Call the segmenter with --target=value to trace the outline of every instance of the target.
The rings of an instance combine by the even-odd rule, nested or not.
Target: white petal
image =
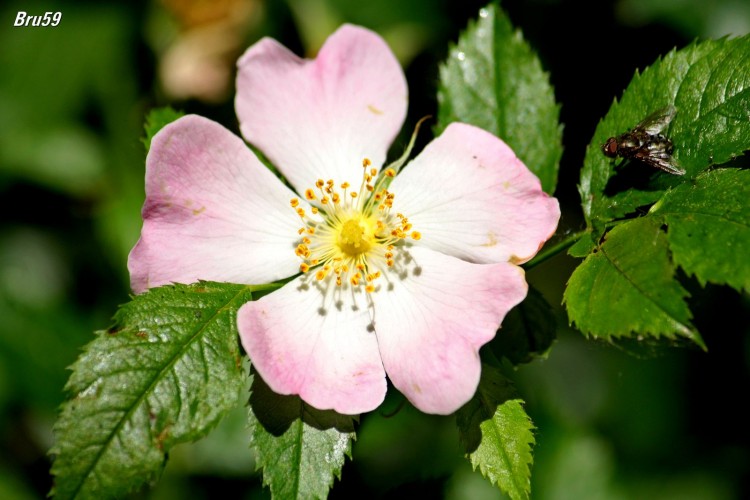
[[[238,311],[238,326],[242,343],[258,373],[274,392],[286,395],[295,394],[317,409],[331,409],[344,414],[357,414],[373,410],[383,401],[386,390],[385,375],[378,351],[377,340],[371,326],[371,313],[362,297],[359,308],[354,309],[348,296],[339,304],[332,295],[327,298],[314,279],[310,286],[302,284],[306,276],[297,278],[280,289],[258,300],[246,304]]]
[[[405,117],[407,105],[407,88],[402,69],[387,45],[377,34],[360,27],[345,25],[329,37],[315,60],[302,60],[273,39],[263,39],[250,48],[238,62],[236,109],[242,132],[248,141],[260,148],[300,193],[312,186],[318,178],[332,179],[338,184],[345,181],[356,187],[360,186],[363,160],[368,157],[376,168],[380,166]]]
[[[393,210],[404,214],[421,234],[419,244],[472,262],[523,262],[531,258],[556,229],[560,214],[558,201],[543,192],[539,181],[515,155],[509,147],[494,135],[476,127],[454,122],[424,149],[392,182],[390,189],[395,195]]]
[[[128,263],[133,291],[139,293],[149,288],[173,282],[191,283],[200,279],[252,284],[261,284],[291,276],[298,271],[299,259],[294,252],[301,221],[288,202],[295,194],[286,187],[263,165],[240,139],[217,123],[191,114],[166,126],[153,138],[146,164],[146,199],[143,209],[143,226],[140,239],[130,254]]]
[[[455,411],[469,400],[475,392],[480,378],[481,364],[478,352],[481,346],[492,339],[506,313],[526,296],[527,287],[522,269],[510,263],[474,264],[424,248],[414,246],[408,252],[413,260],[398,270],[403,274],[388,272],[386,276],[392,281],[392,286],[383,286],[372,295],[375,306],[375,324],[381,356],[389,379],[417,408],[429,413],[448,414]]]

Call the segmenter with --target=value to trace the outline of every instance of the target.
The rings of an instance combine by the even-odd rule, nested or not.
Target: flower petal
[[[332,409],[343,414],[358,414],[376,409],[383,400],[386,392],[385,374],[379,355],[376,337],[371,327],[370,311],[364,300],[356,310],[346,301],[336,303],[330,295],[326,301],[317,281],[312,285],[303,284],[303,277],[299,277],[282,288],[257,300],[243,305],[238,312],[238,327],[242,343],[257,371],[274,392],[285,395],[298,394],[305,402],[319,409]],[[328,287],[331,294],[334,287]]]
[[[448,126],[443,133],[429,144],[392,182],[390,189],[395,195],[393,210],[407,216],[415,229],[421,233],[419,244],[468,261],[484,263],[509,261],[519,263],[529,260],[555,231],[560,215],[559,202],[543,192],[538,178],[526,168],[505,143],[492,134],[471,125],[455,123]]]
[[[149,288],[173,282],[191,283],[199,279],[254,284],[265,283],[290,276],[298,271],[299,258],[293,253],[301,224],[298,216],[288,204],[294,193],[286,187],[255,157],[242,140],[215,122],[190,114],[164,127],[153,139],[146,163],[146,199],[142,212],[144,221],[140,239],[129,255],[128,265],[133,290],[138,294]]]
[[[314,60],[303,60],[274,40],[265,38],[248,49],[238,62],[236,109],[243,134],[248,141],[260,148],[299,192],[311,187],[318,178],[333,179],[338,183],[346,181],[358,187],[362,176],[362,160],[368,157],[376,168],[383,163],[388,148],[403,123],[407,106],[407,87],[402,69],[387,45],[377,34],[360,27],[345,25],[330,36]]]
[[[405,266],[409,276],[394,276],[392,287],[383,287],[372,295],[375,307],[375,324],[382,360],[387,374],[394,385],[418,408],[424,412],[442,414],[452,413],[468,401],[475,392],[480,378],[481,364],[478,352],[481,346],[492,339],[505,314],[525,297],[527,290],[523,269],[510,263],[474,264],[421,247],[415,246],[408,250],[413,261]]]

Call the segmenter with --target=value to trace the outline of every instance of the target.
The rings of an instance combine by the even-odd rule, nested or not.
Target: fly
[[[610,137],[602,146],[602,151],[605,156],[613,158],[620,157],[626,159],[634,159],[674,175],[684,175],[686,171],[678,165],[672,156],[673,148],[672,141],[661,133],[676,115],[676,109],[671,105],[648,116],[631,130],[616,137]]]

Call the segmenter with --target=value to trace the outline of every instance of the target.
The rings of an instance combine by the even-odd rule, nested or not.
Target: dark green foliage
[[[527,44],[518,30],[514,29],[506,15],[498,6],[491,4],[480,11],[479,19],[467,28],[440,69],[438,124],[436,132],[440,132],[450,123],[456,121],[473,124],[496,135],[506,142],[531,171],[540,178],[544,190],[548,193],[554,192],[557,180],[558,163],[562,154],[562,127],[559,122],[559,106],[556,102],[553,90],[537,56]]]

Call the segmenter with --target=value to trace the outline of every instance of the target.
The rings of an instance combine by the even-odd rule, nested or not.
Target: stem
[[[548,248],[546,248],[529,261],[522,266],[527,271],[553,257],[562,251],[566,250],[574,244],[585,234],[589,232],[588,230],[583,230],[569,235],[552,246]]]

